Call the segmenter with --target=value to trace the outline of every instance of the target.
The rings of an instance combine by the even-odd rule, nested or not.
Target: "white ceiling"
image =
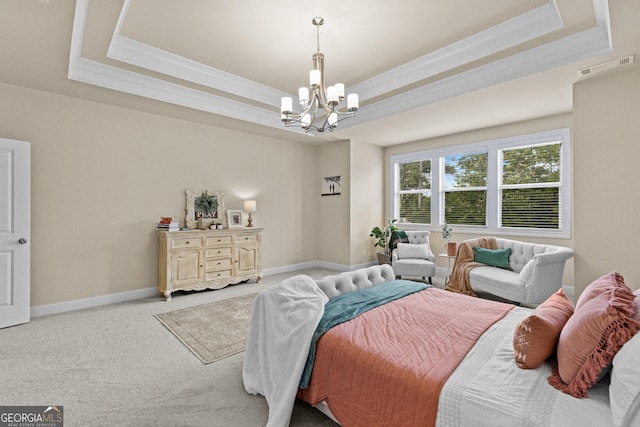
[[[314,143],[337,139],[352,139],[380,145],[390,145],[571,111],[571,87],[578,79],[578,69],[638,52],[640,32],[637,28],[638,4],[633,0],[613,0],[610,11],[608,0],[494,0],[490,2],[418,0],[396,2],[364,0],[303,2],[292,0],[257,1],[175,0],[76,0],[75,10],[61,10],[59,16],[72,12],[68,28],[57,35],[68,43],[68,79],[125,93],[212,114],[214,124],[285,139]],[[355,118],[341,122],[338,131],[315,137],[282,127],[279,111],[280,96],[295,96],[298,87],[306,84],[313,54],[316,49],[316,30],[310,19],[321,15],[326,21],[320,29],[320,49],[325,55],[326,83],[344,82],[348,92],[358,92],[361,108]],[[51,90],[77,96],[80,88],[50,83]],[[0,80],[19,82],[27,78],[0,71]],[[64,7],[55,0],[40,0],[40,9]],[[96,92],[91,97],[103,96],[106,102],[114,102],[112,93]],[[13,19],[11,23],[14,32],[28,31]],[[116,103],[137,103],[130,98],[123,98]],[[6,8],[11,0],[0,0],[0,8]],[[204,113],[193,113],[202,122]]]

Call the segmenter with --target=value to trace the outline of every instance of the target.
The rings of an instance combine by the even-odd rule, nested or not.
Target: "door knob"
[[[27,240],[23,238],[20,238],[18,241],[19,244],[26,244],[27,242]]]

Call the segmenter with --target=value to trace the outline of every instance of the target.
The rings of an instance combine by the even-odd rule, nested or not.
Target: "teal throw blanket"
[[[326,303],[323,315],[314,333],[305,367],[300,382],[300,389],[308,387],[315,358],[316,344],[319,338],[332,327],[350,320],[363,313],[384,304],[425,289],[432,285],[404,280],[394,280],[376,286],[340,295],[331,299]]]

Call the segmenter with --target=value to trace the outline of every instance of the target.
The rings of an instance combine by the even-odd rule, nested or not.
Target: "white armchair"
[[[429,241],[429,231],[405,231],[409,241],[405,243],[398,243],[396,248],[392,250],[391,264],[396,278],[409,277],[421,277],[423,280],[427,278],[432,284],[432,276],[435,276],[436,269],[435,264],[435,257],[430,248]]]

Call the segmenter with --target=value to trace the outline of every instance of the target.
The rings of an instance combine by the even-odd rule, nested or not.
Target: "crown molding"
[[[563,28],[563,24],[554,0],[549,3],[522,14],[454,43],[392,69],[352,86],[351,91],[359,94],[361,100],[370,99],[436,75],[509,48]]]
[[[228,93],[263,104],[264,108],[95,61],[82,58],[82,45],[89,0],[77,0],[72,36],[68,78],[86,83],[271,127],[301,133],[298,128],[284,128],[280,120],[279,99],[287,93],[136,41],[118,34],[131,0],[125,1],[107,54],[109,58]],[[442,100],[532,74],[612,50],[609,15],[607,0],[593,0],[596,26],[583,31],[411,90],[362,107],[356,120],[342,122],[340,130],[433,103]],[[562,22],[554,0],[546,4],[405,64],[354,85],[351,89],[360,94],[361,100],[378,96],[508,48],[562,28]]]

